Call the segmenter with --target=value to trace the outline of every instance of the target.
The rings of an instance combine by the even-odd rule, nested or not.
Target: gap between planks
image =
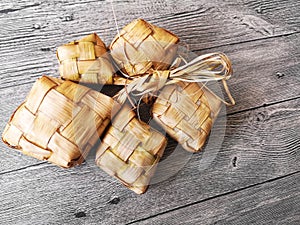
[[[238,114],[246,112],[255,110],[266,107],[275,105],[280,104],[282,103],[296,100],[300,98],[300,96],[296,96],[298,97],[290,98],[274,102],[264,104],[259,106],[253,107],[246,109],[241,110],[234,112],[225,114],[227,115],[225,116],[229,116]]]
[[[38,167],[45,164],[49,164],[45,161],[43,162],[34,164],[19,168],[11,170],[0,172],[0,176],[3,175],[16,172],[25,170],[35,168],[33,167]]]

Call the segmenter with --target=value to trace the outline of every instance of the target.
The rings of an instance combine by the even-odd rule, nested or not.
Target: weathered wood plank
[[[204,1],[150,1],[130,0],[126,2],[114,2],[116,14],[120,27],[137,17],[142,17],[152,22],[171,30],[180,36],[181,40],[199,53],[215,51],[225,51],[234,61],[235,75],[229,83],[238,105],[229,110],[228,125],[222,150],[212,149],[212,158],[206,158],[207,152],[194,155],[188,164],[176,175],[161,183],[153,185],[145,195],[137,196],[127,190],[95,166],[93,161],[94,153],[90,154],[88,160],[83,166],[69,170],[64,170],[22,155],[0,144],[0,197],[2,201],[0,208],[0,224],[98,224],[102,222],[106,224],[131,222],[203,200],[212,197],[288,174],[299,170],[299,99],[240,113],[238,111],[257,107],[299,97],[299,56],[300,7],[298,1],[264,1],[249,0],[242,2],[213,0],[208,3]],[[0,88],[1,102],[0,127],[2,131],[9,116],[17,105],[22,101],[36,78],[43,74],[57,75],[57,65],[55,57],[55,49],[62,44],[96,31],[108,44],[116,32],[109,2],[92,0],[36,1],[12,1],[5,0],[0,2],[0,25]],[[282,201],[283,206],[293,206],[293,200]],[[256,218],[260,218],[260,213],[249,212]],[[271,204],[276,213],[279,206]],[[235,217],[232,222],[242,222]],[[278,213],[281,220],[285,215]],[[169,150],[175,147],[174,141]],[[221,208],[217,215],[223,213]],[[24,167],[28,168],[15,171]]]
[[[95,166],[93,159],[95,153],[91,153],[86,163],[80,167],[66,170],[47,164],[32,167],[22,170],[1,175],[0,186],[0,198],[2,202],[0,206],[0,223],[5,224],[55,224],[76,224],[80,223],[91,224],[121,224],[134,221],[197,202],[228,192],[243,188],[288,174],[299,171],[300,159],[299,149],[300,145],[299,127],[300,105],[300,99],[291,101],[246,112],[234,114],[228,117],[226,135],[221,149],[212,148],[201,153],[192,155],[191,159],[179,173],[160,183],[152,185],[144,195],[138,196],[126,189]],[[176,171],[177,167],[170,162],[170,167]],[[75,217],[84,213],[87,217],[79,218]],[[157,173],[158,177],[165,174]],[[176,158],[182,160],[181,155]]]
[[[235,224],[244,225],[255,224],[259,225],[264,224],[283,224],[296,225],[300,223],[300,178],[299,173],[297,173],[272,182],[269,182],[223,196],[176,210],[136,223],[137,224],[199,224],[203,225],[207,224]]]
[[[283,26],[287,26],[295,30],[299,30],[299,26],[300,10],[299,12],[300,5],[299,1],[282,1],[262,0],[245,0],[247,1],[243,1],[245,5],[249,7],[250,9],[254,9],[257,13],[261,15],[268,21],[274,21],[271,23],[275,23],[286,24]],[[289,16],[290,13],[294,13],[294,16],[292,17]]]
[[[106,43],[110,42],[117,32],[112,14],[110,1],[81,1],[77,0],[57,1],[48,0],[40,2],[24,1],[1,1],[0,22],[2,26],[0,33],[0,72],[1,88],[34,81],[37,77],[44,73],[54,75],[58,74],[55,53],[56,48],[62,44],[79,38],[91,32],[98,32]],[[195,2],[191,0],[185,1],[170,1],[131,0],[126,2],[118,1],[113,2],[120,28],[137,17],[142,17],[177,34],[183,42],[189,45],[191,50],[196,50],[257,39],[292,33],[300,31],[299,7],[291,0],[283,2],[276,0],[278,7],[269,7],[265,4],[261,5],[263,11],[257,12],[257,5],[261,6],[258,0],[255,4],[250,1],[249,6],[235,1],[226,1],[216,0],[208,2],[203,0]],[[276,16],[278,12],[280,16]]]

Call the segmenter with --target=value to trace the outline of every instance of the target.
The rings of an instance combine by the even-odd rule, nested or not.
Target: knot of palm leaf
[[[153,70],[146,74],[142,75],[133,76],[133,79],[128,81],[123,89],[115,96],[115,100],[120,103],[123,104],[128,98],[131,103],[129,92],[134,95],[142,97],[146,95],[153,95],[162,88],[167,85],[182,81],[185,82],[201,82],[203,83],[211,81],[222,81],[225,91],[230,101],[228,102],[221,98],[217,96],[224,104],[229,105],[234,105],[235,102],[230,92],[226,82],[231,76],[233,72],[231,62],[227,56],[223,53],[218,52],[216,53],[211,53],[199,56],[193,60],[181,66],[175,66],[175,68],[168,70],[161,71],[157,70]]]

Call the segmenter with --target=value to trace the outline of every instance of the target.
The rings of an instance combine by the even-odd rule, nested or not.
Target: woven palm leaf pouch
[[[138,19],[133,21],[124,27],[111,43],[110,47],[111,55],[121,70],[126,74],[130,76],[133,76],[145,73],[151,69],[162,70],[168,69],[176,56],[177,48],[177,44],[179,41],[179,37],[164,29],[151,24],[142,19]]]
[[[157,165],[162,156],[167,143],[165,136],[137,118],[134,112],[125,104],[117,113],[113,119],[111,124],[104,136],[96,154],[96,164],[110,175],[118,179],[127,187],[136,193],[141,194],[145,192],[154,173]]]
[[[157,123],[165,129],[167,133],[182,145],[185,150],[192,152],[197,152],[201,150],[211,130],[213,124],[221,108],[222,104],[221,100],[217,97],[203,85],[200,83],[179,82],[175,84],[169,85],[163,88],[155,102],[152,109],[153,117]]]
[[[111,109],[114,103],[113,99],[105,95],[69,81],[65,81],[55,78],[44,76],[36,81],[26,99],[16,110],[10,118],[2,136],[3,141],[8,145],[23,152],[25,154],[41,160],[46,160],[64,168],[68,168],[82,163],[88,153],[111,120]]]
[[[60,75],[63,79],[70,80],[78,82],[86,83],[105,84],[113,84],[115,71],[112,65],[111,60],[106,47],[102,40],[98,36],[95,32],[79,40],[71,42],[62,46],[58,47],[57,52],[57,57],[59,61],[59,69]]]

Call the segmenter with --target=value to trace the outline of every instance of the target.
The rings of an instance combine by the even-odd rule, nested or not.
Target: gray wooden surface
[[[181,170],[173,176],[162,182],[151,185],[146,194],[139,196],[128,190],[95,166],[93,151],[82,166],[67,170],[25,156],[0,143],[0,224],[203,224],[300,224],[300,218],[300,73],[300,2],[295,0],[279,1],[259,0],[229,1],[213,0],[208,2],[203,0],[185,1],[140,0],[118,1],[113,2],[120,28],[135,18],[142,18],[172,31],[197,54],[218,51],[223,51],[232,59],[235,73],[228,83],[237,102],[236,106],[227,109],[227,124],[223,145],[210,162],[201,160],[210,152],[195,153]],[[2,0],[0,4],[0,84],[1,104],[0,127],[2,131],[10,115],[23,100],[35,80],[43,74],[54,76],[58,75],[55,51],[58,46],[96,31],[108,45],[117,32],[111,9],[111,1],[83,0],[52,0],[34,1],[18,0],[14,1]],[[175,142],[170,141],[168,151],[175,147]]]

